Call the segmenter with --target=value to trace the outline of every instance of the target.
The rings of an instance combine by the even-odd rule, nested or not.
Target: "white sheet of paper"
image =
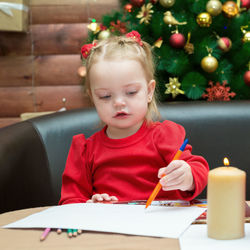
[[[191,225],[179,239],[180,243],[181,250],[215,250],[237,250],[235,249],[244,250],[249,250],[250,248],[249,243],[250,245],[250,224],[245,223],[245,237],[240,239],[232,240],[217,240],[209,238],[208,239],[207,232],[207,225]]]
[[[57,228],[66,229],[70,228],[94,231],[108,232],[134,235],[162,237],[178,238],[196,218],[202,214],[205,210],[204,208],[196,207],[171,207],[151,206],[146,209],[144,205],[128,205],[89,203],[82,203],[80,204],[74,204],[52,207],[41,212],[29,216],[13,223],[4,226],[4,228]]]

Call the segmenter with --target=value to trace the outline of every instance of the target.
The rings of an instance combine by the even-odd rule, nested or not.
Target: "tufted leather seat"
[[[71,141],[73,135],[83,133],[88,137],[96,131],[100,129],[98,116],[94,109],[78,109],[69,111],[60,112],[28,120],[0,129],[0,213],[13,210],[32,207],[52,205],[56,205],[60,197],[61,179]],[[160,106],[160,110],[163,120],[168,119],[177,122],[185,127],[190,143],[193,147],[193,153],[203,155],[207,160],[211,169],[222,165],[223,157],[228,157],[232,165],[244,170],[250,175],[250,101],[235,101],[233,102],[216,102],[212,103],[204,102],[179,102],[167,103]],[[247,179],[247,184],[246,199],[250,201],[250,183]],[[206,190],[199,197],[199,198],[206,198]]]

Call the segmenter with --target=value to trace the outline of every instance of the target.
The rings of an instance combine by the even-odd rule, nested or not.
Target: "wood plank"
[[[81,23],[74,24],[60,24],[38,25],[31,25],[31,33],[24,34],[9,32],[3,32],[0,38],[0,56],[25,55],[37,55],[60,54],[80,54],[80,49],[83,44],[87,40],[88,34],[87,24]],[[32,43],[31,39],[33,39],[33,52],[32,50]]]
[[[91,102],[89,98],[83,91],[83,90],[82,86],[47,86],[43,87],[37,87],[35,88],[36,104],[36,108],[37,112],[49,111],[58,110],[65,106],[67,110],[78,108],[84,108],[92,106]],[[63,102],[63,98],[66,98],[66,102],[64,106]]]
[[[35,111],[34,106],[35,101],[32,87],[1,87],[0,90],[0,117],[16,117],[20,115],[21,113],[26,112],[33,112]]]
[[[31,35],[30,33],[10,32],[1,32],[0,41],[0,56],[7,56],[20,55],[30,55],[32,54],[31,39]]]
[[[78,75],[77,70],[82,64],[82,62],[79,55],[55,55],[51,56],[40,56],[34,57],[33,61],[31,56],[13,57],[0,57],[0,87],[28,86],[51,85],[80,85],[82,82],[82,78]],[[32,80],[32,73],[33,75],[33,83]]]
[[[112,11],[116,10],[120,10],[120,4],[119,0],[109,0],[105,1],[99,0],[93,1],[89,0],[89,16],[90,18],[94,18],[100,22],[103,15],[112,13]]]
[[[88,36],[88,32],[87,25],[83,23],[79,23],[75,24],[61,24],[39,25],[33,25],[32,30],[34,42],[34,55],[55,54],[80,54],[80,49],[83,44],[86,40]]]
[[[0,118],[0,128],[2,128],[16,123],[21,121],[21,118],[19,117],[15,117],[11,118]]]
[[[52,55],[50,56],[40,56],[35,58],[34,66],[35,70],[35,75],[34,77],[36,86],[45,85],[81,85],[83,79],[78,75],[77,70],[82,64],[81,60],[80,55]]]
[[[68,1],[56,1],[31,1],[31,24],[40,24],[63,23],[79,23],[83,22],[88,23],[91,18],[95,18],[98,21],[100,21],[103,15],[110,13],[114,10],[119,10],[120,6],[119,0],[98,0]],[[46,15],[43,14],[46,13]]]
[[[89,1],[98,1],[96,0],[69,0],[71,1],[67,0],[30,0],[30,6],[34,6],[47,5],[66,5],[73,4],[71,5],[76,4],[85,4]]]
[[[7,56],[3,57],[0,57],[0,87],[9,86],[31,86],[32,84],[32,73],[33,69],[32,65],[33,61],[33,57],[31,56]]]
[[[31,7],[32,17],[31,23],[34,24],[44,24],[73,23],[85,23],[89,22],[89,12],[87,12],[87,8],[83,5],[61,5],[55,6],[46,5],[42,6],[35,6]],[[46,13],[46,16],[41,14],[42,13]]]
[[[66,98],[65,108],[69,109],[89,107],[92,106],[89,97],[85,94],[84,94],[81,86],[49,86],[45,87],[44,86],[31,88],[32,87],[14,87],[0,88],[0,117],[16,117],[23,113],[30,112],[36,112],[55,111],[61,109],[64,105],[62,99]]]

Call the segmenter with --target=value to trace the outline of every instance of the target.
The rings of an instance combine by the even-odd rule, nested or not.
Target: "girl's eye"
[[[100,96],[99,99],[105,99],[103,100],[108,99],[112,96],[110,95],[106,95],[104,96]]]
[[[130,95],[134,95],[138,92],[136,91],[128,91],[127,94]]]

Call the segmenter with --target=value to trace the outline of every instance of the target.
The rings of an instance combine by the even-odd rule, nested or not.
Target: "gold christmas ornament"
[[[216,71],[216,70],[218,66],[218,62],[216,58],[211,55],[212,51],[212,49],[211,48],[207,48],[209,54],[201,60],[201,66],[203,70],[209,73],[211,73],[215,71]]]
[[[200,13],[197,17],[196,20],[200,27],[208,27],[210,26],[212,22],[212,18],[210,14],[206,12],[202,12],[204,13]]]
[[[243,43],[250,42],[250,31],[247,31],[244,35],[242,39]]]
[[[217,39],[217,42],[218,48],[224,52],[228,52],[231,49],[232,45],[232,40],[231,42],[230,38],[226,37],[220,37],[219,34],[218,36],[216,32],[213,32],[215,35]]]
[[[211,0],[207,2],[206,9],[209,14],[213,16],[216,16],[220,14],[222,10],[222,3],[218,0]]]
[[[98,39],[101,40],[103,40],[109,38],[111,35],[111,33],[108,29],[106,30],[101,31],[98,35]]]
[[[160,0],[159,2],[163,7],[168,8],[172,7],[175,3],[175,0]]]
[[[231,40],[227,37],[221,37],[223,38],[219,38],[217,42],[218,46],[223,52],[227,52],[231,49],[232,45],[232,44]]]
[[[242,39],[242,41],[243,43],[250,42],[250,31],[246,31],[245,28],[248,28],[248,25],[244,26],[241,26],[241,31],[242,31],[244,35]]]
[[[140,22],[141,23],[149,24],[149,20],[150,21],[152,16],[151,14],[155,12],[152,10],[153,6],[152,3],[148,3],[147,5],[144,4],[141,8],[141,10],[137,15],[136,17],[141,19]]]
[[[79,70],[77,71],[79,76],[83,78],[86,76],[86,67],[85,66],[81,66],[77,69]]]
[[[184,47],[185,52],[190,55],[190,54],[194,54],[194,45],[191,43],[186,43],[186,45]]]
[[[152,10],[153,6],[151,3],[146,4],[148,5],[144,5],[141,7],[141,11],[137,14],[137,16],[135,17],[140,18],[140,24],[142,23],[149,24],[150,21],[152,16],[151,14],[155,12]]]
[[[163,42],[163,39],[160,37],[161,38],[157,39],[152,47],[154,48],[155,47],[160,48]]]
[[[218,66],[218,62],[216,58],[211,55],[207,55],[209,56],[204,57],[201,62],[201,66],[203,70],[209,73],[210,73],[214,72],[217,68]]]
[[[224,3],[222,7],[222,9],[223,13],[227,16],[225,17],[232,18],[239,14],[239,8],[237,4],[238,3],[236,3],[233,1],[228,1]]]
[[[173,99],[174,98],[178,95],[180,94],[184,94],[185,92],[179,88],[181,85],[178,80],[178,78],[171,78],[170,76],[169,81],[169,83],[165,84],[166,89],[165,94],[172,94]]]
[[[189,54],[193,54],[194,52],[194,46],[191,42],[190,44],[191,34],[191,32],[188,32],[188,38],[185,46],[184,47],[185,52]]]
[[[95,19],[92,19],[92,22],[88,25],[87,26],[89,30],[90,30],[95,34],[99,32],[100,30],[100,26],[98,23],[97,24]]]
[[[165,24],[172,25],[184,25],[188,23],[186,22],[180,22],[175,19],[170,11],[166,11],[164,14],[164,18],[163,19]]]

